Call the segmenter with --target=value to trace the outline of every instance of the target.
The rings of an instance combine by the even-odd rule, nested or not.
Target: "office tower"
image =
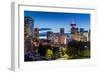
[[[77,31],[75,22],[74,24],[72,23],[70,24],[71,28],[71,34],[75,34]]]
[[[33,35],[34,22],[33,18],[26,16],[24,18],[24,27],[25,29],[23,30],[27,30],[27,31],[29,35]]]
[[[64,34],[64,28],[60,28],[60,34]]]
[[[65,35],[60,35],[59,39],[60,41],[60,45],[66,45],[67,43],[67,36]]]
[[[66,42],[67,38],[67,35],[65,35],[65,31],[64,28],[60,28],[60,30],[59,41],[60,45],[66,45],[67,44],[67,40]]]
[[[34,28],[33,34],[34,32],[34,38],[39,39],[39,29],[38,28]]]
[[[81,40],[85,42],[89,41],[89,32],[88,31],[84,31],[83,34],[83,40]]]
[[[47,33],[47,40],[51,40],[53,35],[53,32],[49,31]]]
[[[33,45],[36,47],[38,47],[40,42],[39,39],[39,28],[34,28],[33,33],[34,37],[33,35]]]
[[[31,17],[25,16],[24,19],[24,49],[25,51],[24,52],[26,53],[33,50],[32,41],[31,43],[32,39],[33,31],[34,25],[34,21]]]
[[[56,46],[60,44],[59,41],[59,39],[60,33],[54,33],[53,38],[53,42]]]
[[[83,29],[84,28],[80,29],[80,41],[86,42],[90,40],[90,30],[89,32],[85,30]]]
[[[71,36],[72,40],[75,40],[80,41],[80,34],[78,28],[77,29],[76,24],[77,23],[73,22],[70,24],[71,28]]]

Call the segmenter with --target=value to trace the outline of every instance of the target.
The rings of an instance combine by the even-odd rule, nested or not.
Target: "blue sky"
[[[78,28],[84,28],[85,30],[89,30],[90,28],[90,14],[76,13],[65,13],[51,12],[43,12],[39,11],[41,12],[37,11],[24,11],[24,16],[29,16],[33,18],[34,20],[34,27],[37,28],[49,28],[53,29],[51,31],[55,32],[59,32],[61,30],[58,28],[65,28],[65,33],[70,33],[70,27],[71,29],[70,24],[74,21],[75,22]]]

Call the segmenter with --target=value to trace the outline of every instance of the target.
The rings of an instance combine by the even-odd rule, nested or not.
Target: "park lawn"
[[[87,50],[82,51],[80,55],[87,58],[90,58],[90,49],[85,49]]]

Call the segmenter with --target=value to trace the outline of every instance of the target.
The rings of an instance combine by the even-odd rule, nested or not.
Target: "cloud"
[[[39,28],[39,31],[51,30],[53,29],[50,28]]]

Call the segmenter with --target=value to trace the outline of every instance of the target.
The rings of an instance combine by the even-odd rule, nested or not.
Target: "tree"
[[[60,56],[59,47],[53,47],[53,58],[55,59],[60,58]]]
[[[66,53],[70,56],[68,57],[75,58],[84,58],[84,56],[88,55],[86,56],[90,56],[90,42],[85,42],[72,40],[72,41],[69,42],[67,46],[67,52]]]
[[[83,47],[82,43],[81,43],[77,41],[73,40],[74,41],[69,42],[67,46],[67,51],[66,52],[69,56],[73,58],[76,57],[80,54],[80,49],[84,48]]]
[[[53,51],[52,50],[48,48],[46,52],[46,59],[48,60],[52,59],[53,55]]]

